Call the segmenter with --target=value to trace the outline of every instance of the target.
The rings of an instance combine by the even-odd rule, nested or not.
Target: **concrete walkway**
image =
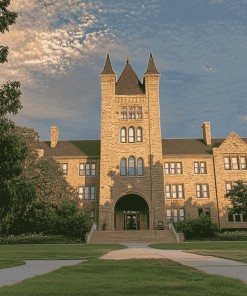
[[[140,244],[134,243],[121,243],[121,245],[126,245],[128,249],[112,251],[99,258],[105,260],[120,260],[136,258],[140,259],[153,258],[165,258],[170,259],[185,265],[190,266],[210,274],[215,274],[243,280],[247,285],[247,264],[245,263],[209,256],[204,256],[190,253],[186,253],[181,250],[163,250],[151,248],[145,243]],[[44,274],[60,268],[64,266],[71,266],[87,260],[24,260],[26,265],[10,268],[0,269],[0,288],[5,285],[12,285],[22,281],[22,280]]]
[[[12,285],[22,281],[28,278],[32,278],[38,275],[40,275],[51,272],[64,266],[71,266],[87,260],[23,260],[27,263],[26,264],[21,266],[3,269],[0,269],[0,287],[4,286],[5,285]]]
[[[127,249],[109,252],[98,259],[113,260],[119,260],[136,258],[139,259],[154,258],[158,259],[163,258],[171,259],[184,265],[190,266],[205,272],[209,274],[215,274],[238,279],[243,280],[247,285],[247,264],[241,262],[209,256],[204,256],[191,253],[187,253],[182,250],[164,250],[156,249],[148,247],[148,244],[121,243],[129,248]]]

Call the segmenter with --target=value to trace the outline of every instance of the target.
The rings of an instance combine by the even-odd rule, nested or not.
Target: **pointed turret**
[[[157,70],[152,54],[151,52],[150,54],[148,64],[146,72],[143,74],[160,74]]]
[[[126,62],[126,65],[118,80],[116,84],[116,88],[115,94],[118,95],[130,95],[143,94],[144,92],[144,88],[138,77],[132,67],[130,63],[130,59],[128,54]]]
[[[112,67],[111,63],[110,58],[108,53],[107,56],[103,71],[102,70],[101,74],[115,74],[112,68]]]

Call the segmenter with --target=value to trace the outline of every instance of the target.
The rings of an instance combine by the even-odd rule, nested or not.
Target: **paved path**
[[[112,251],[99,258],[105,260],[119,260],[135,258],[143,259],[148,258],[167,258],[188,266],[190,266],[203,271],[209,274],[215,274],[243,280],[247,285],[247,264],[245,263],[209,256],[204,256],[191,253],[186,253],[181,250],[161,250],[148,247],[148,244],[124,243],[120,244],[127,246],[128,249]],[[0,287],[6,285],[12,285],[25,279],[34,277],[38,275],[44,274],[60,268],[63,266],[71,266],[87,260],[24,260],[27,265],[4,269],[0,269]]]
[[[79,263],[88,260],[23,260],[27,263],[26,264],[21,266],[3,269],[0,269],[0,287],[1,287],[5,285],[12,285],[22,281],[22,280],[44,274],[60,268],[64,266],[68,266],[75,265]]]

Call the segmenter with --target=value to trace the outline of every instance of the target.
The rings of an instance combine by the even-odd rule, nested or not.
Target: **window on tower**
[[[129,127],[128,134],[128,142],[130,143],[134,143],[135,142],[134,135],[134,127]]]
[[[122,143],[126,143],[126,128],[124,127],[122,127],[120,131],[120,142]]]
[[[142,142],[142,128],[140,127],[138,127],[136,131],[136,136],[137,142]]]
[[[121,119],[127,119],[127,109],[128,108],[124,107],[122,109],[121,115]]]
[[[126,159],[124,158],[122,159],[121,160],[121,175],[126,175]]]
[[[128,175],[135,175],[135,161],[134,157],[130,157],[128,160]]]
[[[137,119],[142,119],[142,107],[137,107]]]
[[[129,119],[135,119],[135,108],[134,107],[130,107],[129,110]]]

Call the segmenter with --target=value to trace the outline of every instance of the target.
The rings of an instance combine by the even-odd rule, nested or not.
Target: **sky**
[[[146,70],[149,54],[152,53],[158,70],[161,74],[159,90],[160,94],[161,138],[202,138],[202,122],[210,122],[212,138],[225,138],[233,131],[240,137],[247,137],[247,103],[246,99],[247,87],[247,0],[98,0],[92,1],[70,0],[11,0],[8,10],[20,13],[15,24],[9,26],[9,32],[0,35],[0,45],[9,47],[8,63],[0,64],[0,86],[9,81],[20,81],[22,94],[20,98],[23,108],[17,115],[8,114],[7,117],[12,120],[19,126],[33,128],[39,133],[41,141],[49,141],[51,137],[50,126],[55,126],[59,129],[58,140],[87,140],[100,139],[101,129],[101,90],[100,73],[103,69],[107,53],[110,54],[113,69],[118,79],[126,64],[126,58],[129,53],[132,67],[141,81]]]

